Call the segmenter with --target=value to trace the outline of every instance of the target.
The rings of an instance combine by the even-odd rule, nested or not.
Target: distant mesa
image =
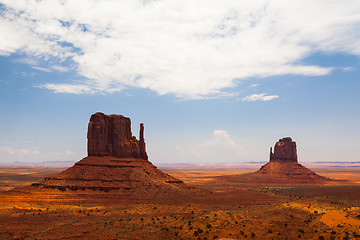
[[[247,174],[238,175],[226,176],[221,177],[224,181],[254,183],[269,183],[302,184],[315,184],[324,183],[331,180],[328,178],[324,177],[317,174],[313,171],[305,167],[298,163],[297,156],[296,142],[292,141],[291,137],[286,137],[281,139],[275,144],[274,149],[270,148],[270,158],[269,162],[264,165],[257,171],[253,173]]]
[[[292,141],[291,137],[287,137],[281,139],[276,143],[274,148],[274,152],[272,152],[272,148],[270,148],[270,161],[259,169],[255,174],[262,176],[273,178],[276,178],[280,180],[288,180],[301,183],[317,183],[322,182],[328,180],[328,179],[324,177],[317,174],[311,170],[305,167],[298,163],[297,159],[297,155],[296,142]]]
[[[88,156],[78,162],[73,166],[54,176],[46,178],[40,182],[32,184],[33,187],[50,189],[69,190],[92,190],[107,191],[118,190],[116,191],[132,194],[136,193],[149,194],[165,194],[176,191],[186,191],[194,188],[188,186],[181,181],[161,171],[148,161],[144,136],[144,125],[140,123],[140,135],[138,140],[132,135],[130,119],[121,115],[107,115],[99,112],[92,115],[88,127]]]

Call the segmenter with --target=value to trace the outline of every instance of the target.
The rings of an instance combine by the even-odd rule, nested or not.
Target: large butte
[[[46,178],[40,182],[32,184],[33,187],[49,189],[70,190],[76,191],[81,190],[110,191],[127,194],[141,194],[157,196],[177,192],[183,192],[195,190],[188,186],[181,181],[157,169],[152,163],[148,161],[144,137],[144,125],[140,123],[140,136],[138,141],[132,134],[130,119],[121,115],[106,115],[99,112],[92,115],[88,127],[88,156],[78,162],[73,166],[65,170],[54,176]]]

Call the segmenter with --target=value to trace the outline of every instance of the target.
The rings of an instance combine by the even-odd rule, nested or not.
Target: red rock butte
[[[297,156],[296,142],[292,141],[291,137],[286,137],[281,139],[277,142],[274,147],[274,152],[272,152],[272,148],[270,148],[270,161],[259,169],[255,174],[261,177],[266,178],[270,182],[274,182],[281,181],[291,183],[319,183],[330,180],[326,178],[317,174],[311,170],[305,167],[298,163]]]
[[[257,171],[253,173],[224,176],[217,178],[217,180],[225,182],[251,184],[322,184],[331,180],[327,178],[319,175],[298,163],[297,156],[296,142],[292,141],[291,137],[285,137],[276,142],[274,149],[270,148],[270,160]]]
[[[138,140],[132,135],[130,119],[121,115],[107,115],[98,112],[92,115],[88,127],[88,156],[78,162],[73,166],[54,176],[48,177],[38,183],[31,184],[33,187],[49,189],[70,190],[89,190],[110,191],[114,190],[121,192],[132,194],[140,193],[149,195],[158,195],[167,194],[171,192],[187,191],[194,188],[188,186],[181,181],[157,169],[148,159],[146,151],[144,136],[144,125],[140,123],[140,135]]]

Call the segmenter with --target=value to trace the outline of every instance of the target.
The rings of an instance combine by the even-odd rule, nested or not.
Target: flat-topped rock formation
[[[88,156],[113,156],[121,158],[131,157],[140,158],[147,160],[148,158],[145,147],[144,134],[144,126],[141,122],[140,127],[139,141],[132,135],[131,128],[131,120],[128,118],[121,115],[106,115],[102,113],[96,113],[91,116],[88,128],[88,132],[87,136],[88,140]]]
[[[33,183],[33,187],[64,190],[93,190],[108,191],[115,190],[126,193],[161,194],[167,193],[173,191],[186,191],[193,188],[188,186],[181,181],[157,169],[148,159],[145,146],[144,133],[144,125],[140,123],[140,141],[133,136],[131,130],[131,120],[121,115],[106,115],[102,113],[96,113],[91,116],[88,128],[88,156],[78,162],[73,166],[54,176],[48,177],[38,183]]]
[[[297,159],[297,155],[296,142],[292,141],[291,137],[286,137],[281,139],[275,144],[274,149],[270,148],[270,158],[269,162],[264,165],[257,171],[253,173],[248,174],[236,175],[220,177],[220,179],[230,182],[255,183],[270,183],[293,184],[315,184],[324,183],[331,180],[327,178],[319,175],[307,168],[298,163]]]
[[[270,148],[270,161],[275,162],[285,161],[288,162],[297,162],[297,153],[296,144],[290,137],[286,137],[281,139],[277,142],[276,143],[274,147],[274,153],[272,152],[272,148]]]

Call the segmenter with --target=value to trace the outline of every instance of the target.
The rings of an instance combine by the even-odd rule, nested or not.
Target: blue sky
[[[131,118],[134,136],[138,136],[139,123],[144,122],[148,155],[153,163],[220,163],[268,160],[269,149],[279,138],[290,136],[297,142],[299,162],[322,161],[360,161],[360,110],[360,2],[350,0],[346,5],[338,1],[291,1],[259,1],[251,4],[247,1],[178,1],[169,0],[149,1],[88,1],[81,5],[76,1],[0,1],[0,73],[0,162],[30,162],[78,160],[86,156],[86,140],[87,124],[91,114],[99,111],[109,114],[121,114]]]

